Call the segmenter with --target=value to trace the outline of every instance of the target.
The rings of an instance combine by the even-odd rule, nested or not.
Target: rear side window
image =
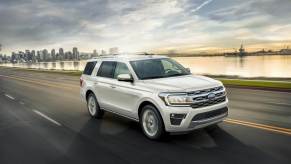
[[[83,74],[87,75],[91,75],[93,70],[94,70],[94,68],[97,62],[95,61],[91,62],[89,62],[87,63],[83,72]]]
[[[116,66],[116,62],[108,61],[103,61],[98,71],[97,76],[111,78],[113,78],[114,74],[114,71]]]

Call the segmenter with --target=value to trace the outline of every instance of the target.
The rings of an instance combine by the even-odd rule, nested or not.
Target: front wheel
[[[88,96],[87,101],[87,105],[88,111],[91,116],[95,118],[102,118],[104,114],[104,111],[100,109],[100,107],[96,98],[94,94],[92,93],[91,92]]]
[[[150,139],[157,140],[162,138],[165,133],[163,122],[163,121],[159,113],[155,107],[151,105],[147,105],[143,107],[140,117],[140,123],[143,131],[146,136]]]

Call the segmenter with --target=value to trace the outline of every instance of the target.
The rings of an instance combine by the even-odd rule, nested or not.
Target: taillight
[[[83,78],[81,76],[80,81],[80,87],[84,86],[83,85]]]

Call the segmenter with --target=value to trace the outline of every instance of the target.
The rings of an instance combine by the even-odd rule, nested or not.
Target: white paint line
[[[51,118],[37,110],[33,110],[35,113],[39,115],[53,123],[59,126],[61,126],[61,124]]]
[[[22,105],[26,104],[25,103],[21,101],[19,103]]]
[[[6,94],[5,95],[5,96],[13,100],[15,100],[15,98],[10,95]]]

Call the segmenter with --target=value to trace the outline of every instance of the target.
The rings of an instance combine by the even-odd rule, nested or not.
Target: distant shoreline
[[[218,56],[225,57],[240,57],[255,56],[291,56],[291,54],[247,54],[243,56],[236,55],[232,55],[218,54],[202,54],[204,55],[200,54],[202,55],[198,54],[172,54],[174,55],[166,54],[159,54],[162,55],[170,57],[220,57]]]
[[[207,76],[209,77],[219,79],[233,79],[252,80],[257,80],[274,81],[286,81],[291,82],[291,77],[266,77],[262,76],[252,77],[246,77],[235,75],[221,75],[209,74],[206,73],[202,74],[196,74],[199,75]],[[0,68],[7,69],[12,69],[22,71],[31,71],[47,73],[57,73],[66,74],[77,75],[81,75],[82,73],[82,71],[72,70],[65,70],[49,69],[45,69],[29,68],[13,67],[5,66],[1,66],[0,64]]]
[[[204,76],[207,76],[221,81],[225,86],[230,87],[239,88],[252,89],[265,90],[278,91],[287,92],[291,92],[291,78],[279,78],[259,77],[249,77],[251,78],[237,76],[217,75],[210,75],[204,74]],[[77,76],[77,77],[81,76],[82,72],[83,71],[73,71],[53,70],[32,69],[19,68],[11,67],[6,67],[0,66],[1,69],[13,69],[16,71],[31,71],[37,73],[45,73],[60,74],[72,76]]]

